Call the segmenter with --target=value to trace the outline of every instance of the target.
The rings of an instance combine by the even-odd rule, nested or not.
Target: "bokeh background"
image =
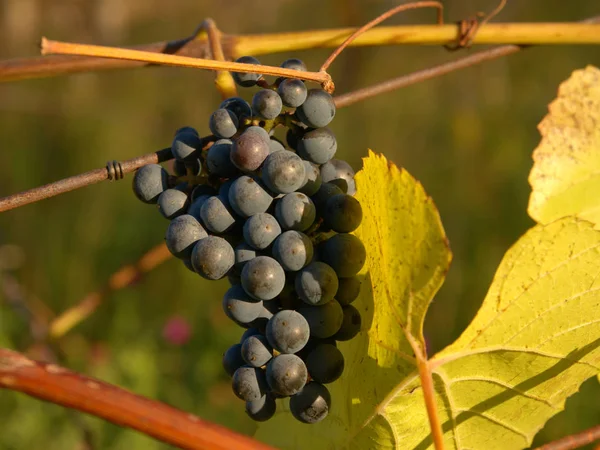
[[[536,128],[561,83],[574,70],[590,64],[600,65],[600,50],[593,46],[546,46],[464,70],[339,110],[332,127],[339,140],[339,155],[358,169],[369,147],[381,153],[419,178],[438,206],[455,256],[450,272],[427,317],[426,332],[432,354],[454,340],[475,315],[504,252],[533,224],[526,214],[531,153],[540,139]],[[125,159],[169,146],[175,128],[189,124],[207,132],[207,117],[220,101],[210,72],[171,68],[142,68],[0,84],[0,197],[104,165],[107,160]],[[109,294],[95,313],[54,344],[61,362],[69,367],[160,400],[247,434],[255,428],[243,411],[243,404],[233,396],[220,363],[222,352],[240,337],[241,330],[223,317],[220,300],[227,282],[208,283],[187,270],[180,262],[170,259],[129,287]],[[162,241],[167,223],[153,207],[138,202],[130,191],[130,175],[125,181],[96,185],[0,215],[0,344],[41,358],[50,356],[37,343],[16,304],[22,300],[46,321],[105,285],[111,274]],[[39,37],[112,45],[132,45],[187,36],[205,17],[212,17],[226,33],[255,33],[357,26],[397,3],[384,0],[172,1],[142,0],[1,0],[0,5],[0,59],[37,55]],[[167,447],[137,433],[8,391],[0,391],[0,450],[85,448],[84,429],[90,430],[96,449],[161,449]],[[331,67],[339,94],[460,56],[436,47],[413,46],[348,49]],[[566,411],[553,418],[536,438],[535,445],[600,423],[600,388],[594,378],[567,402]],[[573,21],[600,14],[599,4],[592,1],[533,0],[509,2],[497,21]],[[491,11],[496,1],[446,1],[448,19],[457,20],[477,11]],[[277,65],[286,58],[298,55],[316,70],[329,53],[327,49],[263,56],[262,62]],[[433,12],[411,12],[388,21],[395,24],[431,21]]]

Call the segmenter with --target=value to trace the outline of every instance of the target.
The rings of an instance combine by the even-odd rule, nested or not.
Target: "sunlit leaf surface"
[[[547,223],[563,216],[574,215],[591,221],[596,224],[600,223],[600,69],[589,66],[585,69],[575,71],[569,79],[560,85],[558,97],[549,105],[549,113],[538,126],[543,139],[533,153],[534,163],[529,179],[532,189],[528,210],[531,217],[539,223]]]

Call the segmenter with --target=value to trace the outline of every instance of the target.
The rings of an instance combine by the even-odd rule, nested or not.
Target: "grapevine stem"
[[[529,45],[582,44],[600,44],[600,26],[581,23],[493,23],[480,26],[472,44],[525,44]],[[266,34],[234,35],[221,34],[221,42],[226,59],[234,59],[239,56],[248,54],[253,56],[320,48],[334,48],[339,46],[356,28],[340,28],[338,29],[312,30]],[[129,68],[142,66],[146,63],[134,61],[92,57],[57,56],[21,58],[0,61],[0,82],[5,82],[100,70]],[[446,25],[418,25],[382,26],[369,30],[350,43],[350,46],[370,46],[415,44],[426,45],[443,45],[455,43],[460,34],[460,29],[454,24]],[[141,45],[136,49],[157,53],[175,53],[192,57],[207,57],[210,50],[206,39],[201,36],[197,38],[191,37],[177,40]]]
[[[221,42],[221,33],[212,19],[208,18],[202,22],[196,35],[201,34],[202,32],[206,33],[212,59],[219,61],[226,61]],[[215,84],[217,89],[221,95],[223,100],[232,97],[237,96],[237,89],[233,78],[230,72],[226,71],[217,71],[215,77]]]
[[[378,95],[389,92],[433,78],[494,59],[515,53],[527,47],[524,46],[510,45],[506,45],[479,52],[460,59],[422,70],[405,75],[334,97],[335,103],[337,108],[342,108]]]
[[[571,450],[576,449],[600,440],[600,425],[599,425],[573,435],[567,436],[558,440],[549,443],[535,449],[533,450]]]
[[[183,67],[251,73],[301,79],[320,83],[325,87],[333,86],[331,78],[326,72],[315,72],[301,71],[278,67],[222,61],[148,52],[138,50],[82,44],[54,41],[42,37],[41,50],[43,55],[61,54],[66,55],[91,56],[151,63]]]
[[[326,72],[330,65],[345,48],[359,36],[380,23],[394,15],[403,11],[422,8],[437,8],[437,21],[439,25],[443,24],[443,5],[437,1],[421,1],[412,3],[400,5],[387,11],[361,27],[349,36],[327,59],[323,64],[320,69],[321,72]]]
[[[56,182],[48,184],[0,199],[0,212],[3,212],[74,190],[112,178],[107,167],[104,167],[66,178]],[[143,166],[149,164],[154,164],[166,161],[172,158],[171,148],[167,148],[157,152],[151,153],[127,160],[121,163],[122,174],[130,173]]]
[[[238,434],[224,427],[211,423],[162,403],[139,396],[113,385],[81,375],[54,364],[47,364],[31,360],[19,353],[6,349],[0,348],[0,387],[24,393],[33,397],[94,415],[118,425],[134,429],[171,445],[187,449],[229,450],[233,448],[243,450],[275,450],[249,437]]]

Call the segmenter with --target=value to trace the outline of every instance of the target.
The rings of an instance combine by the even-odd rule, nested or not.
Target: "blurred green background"
[[[593,46],[548,46],[480,65],[339,110],[332,127],[339,140],[339,155],[358,169],[368,147],[383,154],[418,178],[437,204],[454,253],[452,268],[428,315],[425,328],[432,354],[454,340],[475,315],[504,252],[533,224],[526,214],[531,153],[540,139],[536,128],[558,88],[571,72],[588,64],[600,65],[600,50]],[[211,73],[192,69],[145,68],[0,84],[0,197],[104,165],[107,160],[129,158],[168,146],[176,128],[189,124],[206,133],[208,115],[220,102]],[[59,341],[64,365],[159,400],[248,434],[255,427],[245,415],[242,403],[233,396],[220,362],[222,353],[242,332],[222,315],[220,300],[227,282],[209,283],[188,271],[181,263],[170,259],[132,286],[109,295],[94,315]],[[167,223],[153,207],[138,202],[130,191],[131,175],[125,181],[96,185],[0,215],[0,345],[43,357],[33,341],[26,322],[9,304],[20,295],[44,316],[56,315],[103,285],[122,264],[135,262],[144,252],[162,241]],[[212,17],[226,33],[260,33],[360,25],[397,3],[381,0],[186,1],[130,0],[1,0],[0,5],[0,59],[37,55],[39,37],[112,45],[132,45],[187,36],[205,17]],[[81,423],[91,430],[96,449],[159,449],[167,447],[134,432],[8,391],[0,391],[0,450],[85,448]],[[438,47],[413,46],[348,49],[333,65],[331,71],[339,94],[478,50],[451,54]],[[536,438],[535,445],[600,423],[600,388],[594,378],[567,402],[566,411],[553,418]],[[510,2],[496,21],[574,21],[600,13],[599,3],[593,1],[530,0]],[[446,17],[453,21],[495,7],[496,1],[446,1]],[[328,55],[330,49],[261,56],[262,62],[276,65],[290,56],[301,57],[315,70]],[[191,335],[186,344],[178,345],[164,337],[165,325],[180,317],[189,324]],[[407,13],[388,22],[394,24],[431,21],[432,11]]]

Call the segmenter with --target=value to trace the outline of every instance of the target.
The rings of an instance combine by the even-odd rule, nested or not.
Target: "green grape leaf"
[[[277,414],[269,421],[260,425],[255,436],[282,449],[336,449],[348,446],[359,449],[370,449],[376,441],[378,448],[395,448],[396,440],[386,406],[391,399],[399,395],[418,378],[414,351],[422,352],[424,345],[422,326],[428,306],[442,283],[450,263],[451,255],[437,210],[421,185],[405,171],[388,162],[383,156],[369,152],[362,169],[356,176],[357,197],[363,207],[363,222],[355,233],[364,243],[367,250],[367,261],[360,275],[363,279],[360,297],[352,304],[360,311],[362,318],[361,332],[351,341],[338,343],[346,362],[344,373],[338,381],[328,385],[332,398],[332,407],[329,415],[323,422],[310,426],[297,422],[291,415],[286,401],[279,401]],[[422,403],[412,413],[427,417]]]
[[[549,113],[538,126],[542,137],[541,142],[533,152],[534,165],[528,178],[532,189],[528,210],[530,216],[539,223],[547,223],[564,216],[574,215],[600,224],[600,69],[591,66],[584,69],[575,71],[568,80],[561,84],[557,98],[549,106]]]

